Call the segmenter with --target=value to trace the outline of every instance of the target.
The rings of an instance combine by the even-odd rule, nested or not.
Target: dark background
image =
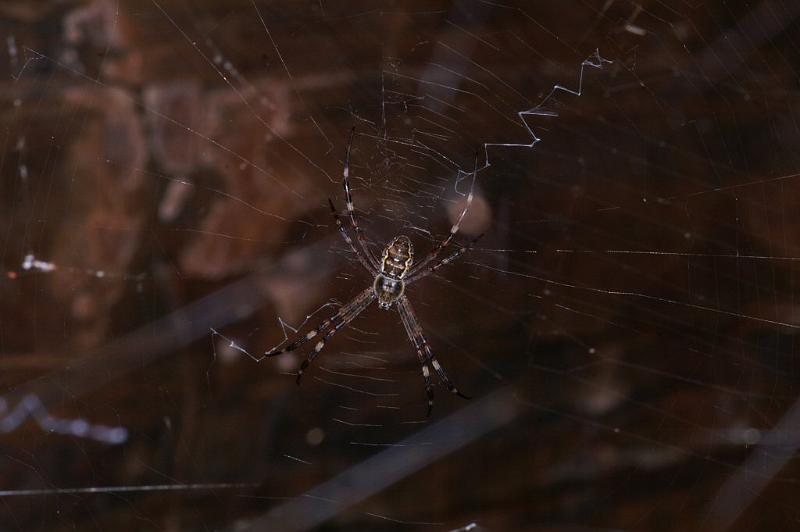
[[[800,7],[789,1],[722,2],[462,2],[42,1],[6,1],[1,4],[0,114],[0,529],[5,530],[730,530],[798,530],[798,390],[796,280],[800,231],[798,87]],[[371,308],[330,341],[297,388],[293,374],[306,350],[259,362],[252,360],[282,340],[281,323],[311,326],[373,282],[336,234],[326,198],[344,207],[340,179],[348,133],[356,126],[352,168],[355,202],[375,252],[399,232],[411,236],[421,257],[447,232],[461,208],[478,152],[476,199],[456,242],[486,233],[475,250],[407,291],[436,354],[470,402],[440,388],[429,420],[419,363],[397,315]]]

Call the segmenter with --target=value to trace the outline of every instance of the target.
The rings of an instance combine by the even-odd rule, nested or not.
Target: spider
[[[416,350],[424,381],[428,400],[428,417],[432,411],[434,394],[429,362],[433,367],[439,379],[452,393],[466,399],[470,399],[457,389],[435,356],[425,336],[405,291],[409,285],[422,279],[455,260],[473,247],[482,235],[477,236],[467,244],[441,260],[434,262],[442,251],[447,247],[459,231],[459,227],[473,200],[472,188],[468,193],[465,205],[450,232],[426,257],[414,266],[414,250],[411,240],[405,235],[395,236],[383,250],[379,260],[367,246],[363,231],[358,223],[349,181],[350,156],[355,128],[352,129],[347,147],[343,171],[343,185],[350,224],[355,234],[358,246],[353,242],[331,198],[328,202],[339,232],[361,264],[374,278],[374,282],[338,311],[304,335],[299,334],[288,346],[265,353],[266,358],[293,351],[317,336],[322,335],[298,370],[296,381],[299,385],[304,372],[336,333],[347,325],[376,300],[380,309],[389,310],[395,305],[408,336]],[[476,172],[477,165],[473,175],[473,186]]]

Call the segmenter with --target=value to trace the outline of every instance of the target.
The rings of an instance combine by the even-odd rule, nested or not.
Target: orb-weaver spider
[[[348,143],[343,171],[343,185],[351,227],[355,234],[358,247],[351,239],[331,199],[329,204],[339,232],[361,264],[374,278],[372,285],[364,290],[335,314],[304,335],[300,335],[284,348],[272,350],[263,356],[269,357],[293,351],[317,336],[322,335],[300,366],[297,376],[298,385],[304,372],[334,334],[351,322],[376,299],[380,309],[388,310],[394,305],[397,309],[407,333],[416,350],[425,383],[428,400],[428,416],[432,411],[434,392],[428,363],[432,365],[440,380],[451,392],[463,398],[469,399],[458,390],[436,358],[420,326],[405,290],[411,284],[430,275],[443,266],[452,262],[473,247],[482,234],[448,256],[436,262],[438,256],[453,240],[473,200],[472,187],[467,195],[465,205],[450,232],[423,260],[414,265],[413,245],[407,236],[402,235],[395,237],[384,249],[379,260],[367,246],[362,229],[358,224],[349,181],[350,156],[354,132],[353,128]],[[477,167],[473,174],[473,186]]]

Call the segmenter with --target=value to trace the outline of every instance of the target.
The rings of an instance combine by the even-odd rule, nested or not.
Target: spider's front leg
[[[302,375],[309,365],[323,349],[329,339],[342,328],[348,324],[373,302],[376,297],[373,288],[371,287],[364,290],[350,302],[342,307],[336,314],[326,319],[308,333],[301,335],[285,347],[273,350],[264,355],[270,357],[294,351],[315,337],[323,331],[327,330],[301,365],[297,377],[297,382],[299,386]]]
[[[438,361],[424,335],[408,298],[404,294],[396,302],[397,308],[409,338],[417,351],[418,358],[422,367],[422,371],[428,397],[428,417],[432,410],[434,393],[427,362],[430,361],[440,380],[448,389],[452,393],[466,399],[471,399],[459,391]]]

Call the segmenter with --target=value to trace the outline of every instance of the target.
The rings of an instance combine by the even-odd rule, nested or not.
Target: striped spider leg
[[[471,250],[474,246],[485,234],[480,234],[474,238],[466,245],[460,248],[448,256],[433,265],[423,269],[415,268],[414,271],[410,277],[406,279],[405,284],[407,285],[420,280],[435,272],[440,268],[455,261],[463,254]]]
[[[349,303],[341,308],[338,313],[324,320],[316,327],[304,335],[300,336],[285,347],[273,350],[264,355],[268,357],[275,356],[288,352],[292,352],[320,334],[324,333],[302,363],[298,371],[296,381],[299,386],[304,371],[323,349],[330,338],[347,325],[369,306],[377,297],[376,289],[372,286],[364,290]],[[338,230],[341,236],[356,256],[363,267],[373,276],[378,276],[378,261],[374,256],[367,245],[362,230],[358,224],[352,197],[349,180],[350,157],[355,128],[352,128],[348,143],[343,171],[343,185],[351,226],[356,233],[357,247],[348,233],[331,199],[327,199]]]
[[[428,363],[432,365],[440,380],[448,389],[452,393],[466,399],[471,399],[459,391],[438,361],[424,335],[408,298],[404,294],[396,301],[397,309],[409,338],[416,349],[419,362],[420,362],[428,399],[428,415],[429,417],[433,406],[434,393]]]
[[[270,357],[294,351],[323,332],[320,338],[300,366],[296,379],[297,384],[299,385],[303,374],[309,365],[323,349],[330,338],[347,325],[369,306],[377,297],[371,286],[363,291],[350,302],[342,307],[336,314],[324,320],[315,328],[295,340],[285,347],[268,352],[265,356]]]
[[[358,257],[363,266],[374,275],[377,271],[379,264],[378,260],[371,251],[367,244],[361,227],[359,226],[352,196],[349,178],[350,168],[350,158],[352,145],[356,127],[352,127],[347,147],[343,171],[343,187],[345,195],[346,204],[351,226],[356,235],[356,239],[360,247],[361,252],[354,246],[352,241],[347,233],[344,229],[340,219],[331,199],[329,199],[329,203],[334,214],[335,219],[340,232],[345,240]],[[368,268],[366,264],[370,264],[373,268]]]
[[[338,231],[342,237],[356,256],[363,267],[374,276],[377,274],[377,261],[373,258],[371,254],[362,254],[358,248],[354,244],[351,238],[347,232],[335,207],[332,200],[328,199],[331,211],[336,223]],[[364,244],[363,248],[368,249]]]
[[[416,264],[414,268],[408,274],[413,276],[428,264],[437,258],[440,252],[448,246],[460,229],[460,225],[467,213],[474,199],[474,188],[477,171],[478,154],[476,152],[474,169],[472,175],[472,179],[469,191],[467,195],[465,204],[459,216],[456,221],[452,226],[448,235],[435,247],[431,251],[423,260]],[[447,261],[451,262],[454,258]]]

